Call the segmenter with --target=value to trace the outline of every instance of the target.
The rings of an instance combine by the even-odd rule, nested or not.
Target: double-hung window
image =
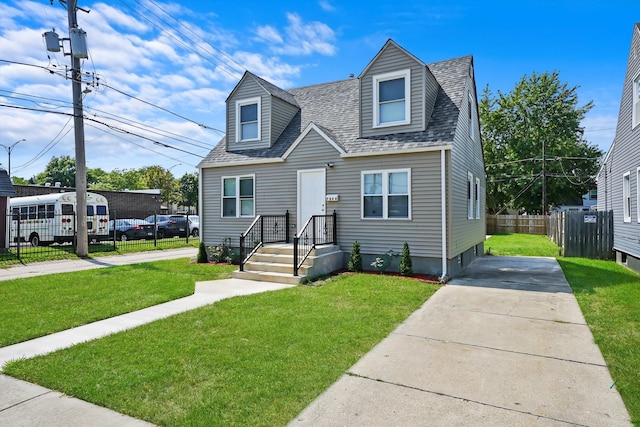
[[[253,141],[260,140],[261,136],[261,100],[260,96],[255,98],[241,100],[236,102],[236,142]]]
[[[410,123],[410,69],[402,71],[378,75],[373,77],[373,92],[374,96],[373,115],[373,127],[381,127],[408,124]]]
[[[631,205],[630,182],[630,172],[626,172],[623,176],[623,208],[624,222],[631,222]]]
[[[467,187],[467,201],[468,215],[468,219],[474,219],[474,185],[473,174],[470,172],[468,172]]]
[[[469,135],[471,140],[475,140],[475,136],[476,132],[475,132],[477,124],[476,117],[476,107],[475,100],[470,92],[468,95],[468,117]]]
[[[633,82],[633,90],[632,111],[632,128],[635,128],[640,122],[640,73],[635,78]]]
[[[222,217],[228,218],[247,217],[254,217],[254,212],[255,188],[254,186],[255,176],[241,176],[237,177],[222,177]]]
[[[369,219],[410,219],[410,186],[410,170],[405,169],[401,170],[375,171],[362,172],[362,218]]]
[[[475,218],[478,219],[480,218],[480,213],[481,215],[480,208],[480,178],[476,176],[475,183],[475,190],[474,195],[475,193]]]

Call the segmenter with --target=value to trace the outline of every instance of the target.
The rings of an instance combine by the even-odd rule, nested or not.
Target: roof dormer
[[[438,83],[425,64],[393,41],[390,38],[359,76],[361,93],[360,108],[360,132],[363,137],[388,134],[421,131],[425,130],[431,115],[439,87]]]
[[[239,151],[251,149],[270,148],[275,142],[290,121],[300,109],[294,96],[261,78],[247,71],[226,100],[226,138],[228,151]]]

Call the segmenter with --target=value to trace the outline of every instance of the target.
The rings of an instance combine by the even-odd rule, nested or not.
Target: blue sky
[[[220,139],[224,125],[224,100],[246,68],[285,89],[347,78],[352,73],[357,76],[390,37],[426,63],[472,54],[474,58],[477,89],[480,94],[487,84],[492,91],[509,92],[525,74],[558,70],[561,80],[579,88],[580,105],[592,100],[595,105],[583,123],[586,139],[606,151],[613,140],[633,26],[640,18],[640,2],[634,1],[541,1],[369,1],[247,1],[241,2],[130,0],[95,2],[89,0],[78,3],[91,13],[78,12],[78,25],[86,31],[89,59],[82,61],[87,81],[98,81],[84,97],[85,114],[94,120],[85,122],[87,167],[107,170],[136,168],[159,164],[178,176],[195,170],[195,166]],[[23,138],[11,154],[12,175],[28,178],[42,171],[52,156],[74,155],[73,121],[66,115],[71,99],[71,83],[62,76],[70,59],[61,53],[47,53],[41,34],[53,28],[63,38],[68,34],[66,10],[57,2],[1,0],[0,7],[0,144],[9,145]],[[0,150],[0,162],[7,167],[6,153]]]

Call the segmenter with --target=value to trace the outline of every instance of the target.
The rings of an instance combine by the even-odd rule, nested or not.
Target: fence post
[[[21,223],[20,214],[19,212],[18,216],[17,227],[17,241],[16,239],[17,245],[17,255],[18,261],[20,258],[21,236],[20,223]]]
[[[337,245],[337,214],[335,210],[333,212],[333,231],[332,229],[333,235],[333,245]]]
[[[290,225],[290,215],[288,210],[287,209],[285,216],[285,228],[286,226],[285,234],[285,240],[287,244],[290,242],[290,231],[289,233]]]
[[[298,267],[297,263],[298,257],[298,246],[299,238],[298,236],[294,236],[293,243],[293,268],[294,276],[298,276]]]
[[[244,271],[245,248],[244,245],[245,241],[245,237],[241,232],[240,239],[240,245],[239,250],[240,262],[239,269],[240,271]]]

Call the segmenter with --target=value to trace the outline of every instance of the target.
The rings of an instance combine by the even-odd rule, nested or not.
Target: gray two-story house
[[[226,101],[226,135],[200,164],[200,187],[201,239],[210,247],[229,237],[234,248],[241,248],[240,235],[245,236],[241,256],[247,259],[256,248],[285,238],[269,238],[268,234],[289,230],[287,241],[292,242],[298,234],[303,245],[331,243],[334,260],[326,264],[333,270],[346,267],[354,240],[359,242],[365,269],[373,269],[369,264],[390,249],[399,253],[406,241],[411,251],[414,272],[451,277],[483,253],[485,234],[485,177],[477,108],[473,58],[468,56],[427,64],[389,39],[359,76],[340,81],[284,90],[249,72],[245,73]],[[260,263],[249,260],[245,270],[259,269]],[[288,268],[282,274],[299,273]]]
[[[618,262],[640,272],[640,23],[635,23],[633,30],[631,45],[620,105],[615,137],[597,176],[598,210],[613,210],[614,224],[614,248]]]

